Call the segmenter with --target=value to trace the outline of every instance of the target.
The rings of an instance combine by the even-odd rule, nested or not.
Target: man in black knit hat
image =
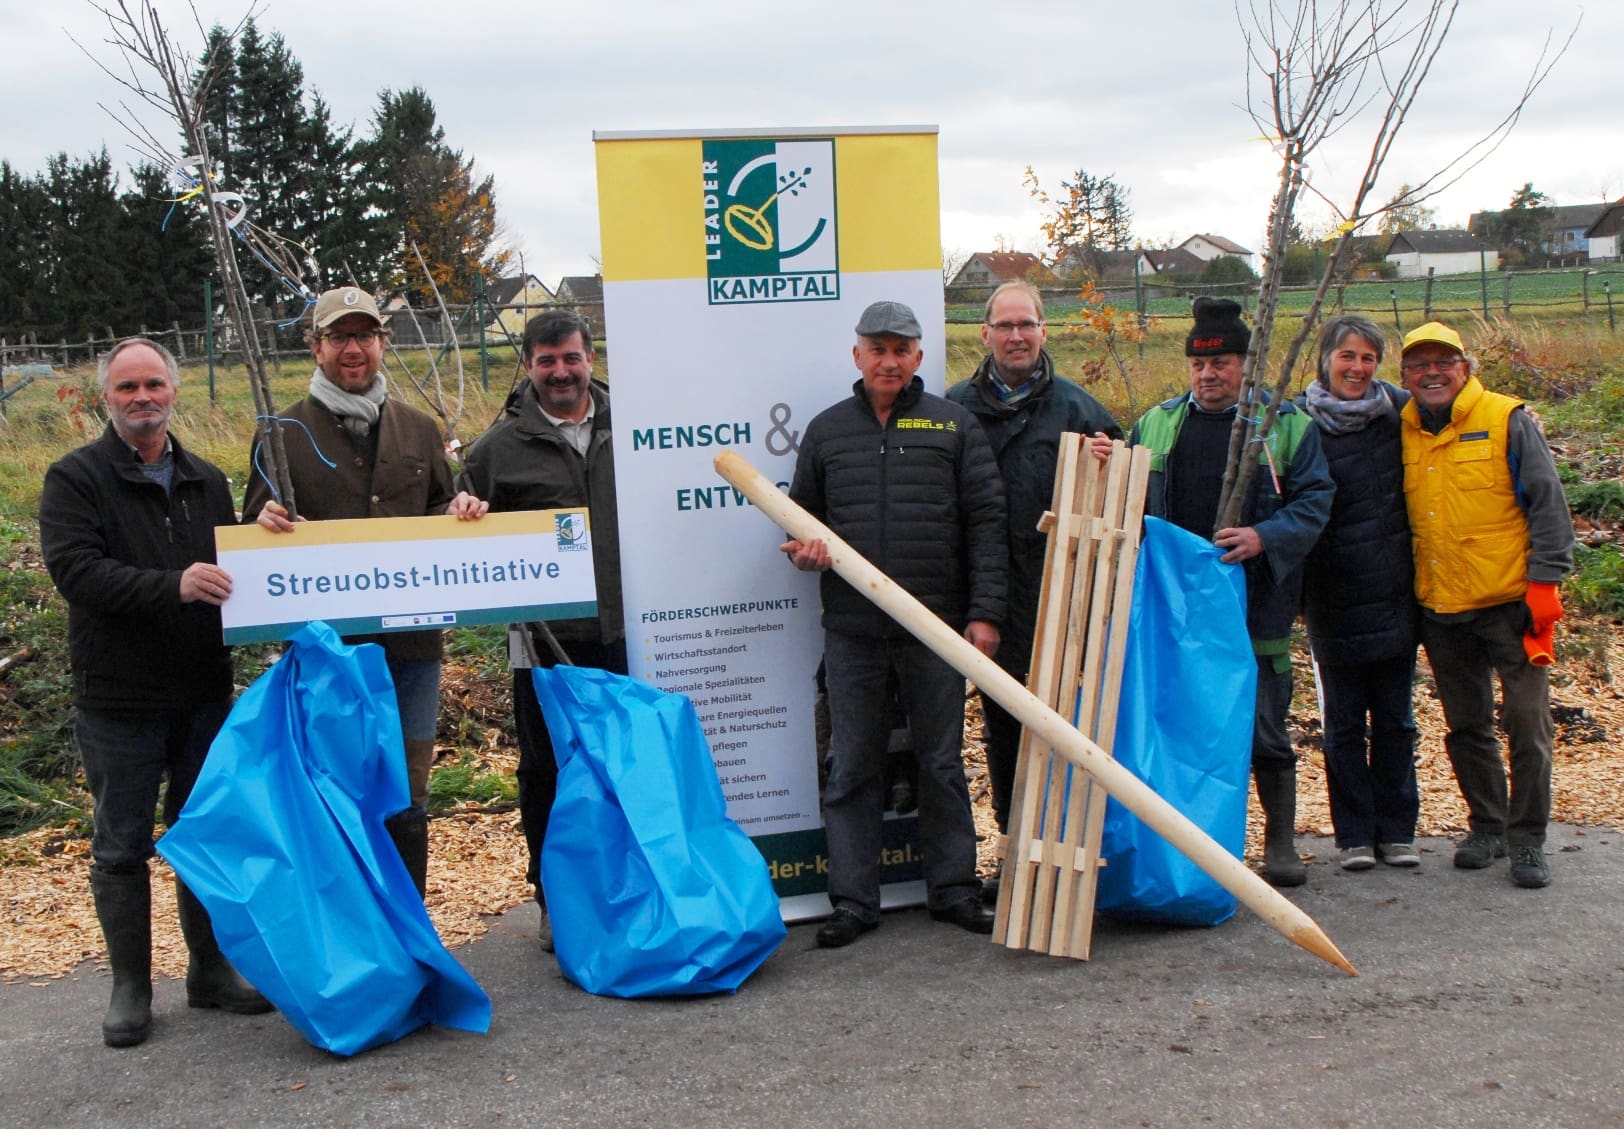
[[[1266,442],[1256,444],[1259,463],[1242,510],[1242,525],[1215,530],[1218,505],[1251,335],[1236,301],[1201,297],[1194,300],[1194,325],[1185,344],[1190,366],[1190,390],[1149,410],[1136,424],[1129,442],[1154,451],[1146,510],[1214,543],[1226,551],[1220,560],[1246,568],[1247,625],[1259,669],[1252,748],[1252,768],[1265,818],[1265,877],[1278,887],[1303,884],[1307,873],[1295,847],[1295,757],[1285,725],[1292,689],[1288,636],[1300,602],[1303,562],[1329,517],[1334,488],[1313,421],[1289,402],[1282,404]],[[1269,400],[1266,395],[1245,409],[1261,416]]]

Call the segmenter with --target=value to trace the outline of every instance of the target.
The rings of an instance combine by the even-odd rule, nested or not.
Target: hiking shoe
[[[1503,836],[1473,831],[1461,840],[1455,850],[1453,865],[1458,868],[1469,869],[1481,869],[1490,866],[1495,859],[1507,857],[1507,843]]]
[[[879,922],[863,921],[855,912],[844,906],[835,908],[832,914],[815,934],[815,944],[821,948],[837,948],[849,945],[861,935],[876,928]]]
[[[1362,871],[1374,868],[1376,861],[1373,848],[1367,844],[1343,849],[1340,854],[1339,865],[1342,869],[1350,871]]]
[[[1376,856],[1387,865],[1397,867],[1414,867],[1419,865],[1420,857],[1413,843],[1409,842],[1376,844]]]
[[[1541,888],[1550,884],[1550,875],[1544,852],[1541,847],[1521,845],[1512,849],[1511,878],[1515,885],[1525,888]]]
[[[553,953],[555,949],[552,927],[548,910],[545,905],[539,905],[538,939],[543,952]]]

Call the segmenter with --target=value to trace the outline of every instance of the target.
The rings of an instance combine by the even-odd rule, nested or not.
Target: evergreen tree
[[[132,187],[119,198],[123,216],[113,255],[122,271],[125,296],[133,322],[158,330],[176,322],[195,326],[202,318],[203,282],[213,274],[214,264],[202,211],[190,202],[175,204],[176,187],[167,170],[148,163],[132,170]]]
[[[380,242],[388,238],[392,253],[380,263],[390,268],[383,280],[388,289],[405,291],[414,304],[429,304],[433,297],[409,248],[415,243],[447,303],[465,303],[473,297],[475,274],[499,275],[511,254],[495,246],[500,236],[493,177],[475,181],[474,162],[447,144],[431,99],[421,87],[414,87],[397,94],[386,88],[380,94],[372,138],[366,145],[366,175],[371,183],[370,202],[380,221],[377,231]]]
[[[24,176],[12,167],[8,161],[0,161],[0,335],[13,336],[39,331],[39,303],[49,271],[48,200],[43,181],[38,176]]]
[[[47,196],[46,224],[55,248],[41,305],[41,320],[49,334],[81,338],[104,336],[109,326],[119,335],[133,331],[135,324],[123,285],[123,273],[111,255],[124,221],[118,199],[117,179],[105,148],[80,162],[63,153],[49,159],[45,180]]]

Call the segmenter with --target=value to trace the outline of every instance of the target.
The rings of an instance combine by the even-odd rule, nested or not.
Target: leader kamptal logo
[[[702,179],[708,304],[836,300],[839,296],[834,155],[833,139],[805,140],[733,139],[706,141],[703,146]]]

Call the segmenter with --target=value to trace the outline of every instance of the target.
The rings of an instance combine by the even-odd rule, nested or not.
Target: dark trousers
[[[77,709],[75,734],[93,804],[92,860],[94,868],[109,875],[144,872],[153,853],[154,816],[162,782],[167,777],[162,816],[167,827],[177,819],[195,783],[209,748],[231,708],[230,697],[188,706],[149,711]]]
[[[993,811],[998,830],[1007,834],[1023,724],[984,692],[979,692],[984,721],[983,739]],[[1027,677],[1025,672],[1015,673],[1010,674],[1024,685]]]
[[[512,673],[515,726],[520,756],[516,772],[520,818],[528,853],[526,879],[536,888],[538,901],[544,901],[540,872],[541,853],[556,792],[558,771],[552,740],[540,708],[529,668],[515,668]],[[629,673],[625,640],[610,643],[591,641],[560,641],[573,665],[596,668],[623,675]],[[540,649],[539,666],[550,669],[558,663],[549,649]]]
[[[1554,728],[1550,710],[1547,668],[1531,665],[1521,643],[1530,622],[1526,605],[1519,601],[1482,610],[1469,619],[1447,623],[1422,615],[1421,638],[1429,658],[1448,727],[1445,744],[1459,787],[1469,809],[1471,830],[1505,836],[1514,845],[1543,846],[1551,807],[1552,751]],[[1499,678],[1502,700],[1501,723],[1510,741],[1509,797],[1505,759],[1495,721],[1494,676]]]
[[[1281,770],[1294,768],[1297,759],[1286,724],[1292,693],[1292,672],[1289,664],[1283,664],[1283,669],[1275,670],[1275,656],[1258,655],[1257,660],[1257,680],[1252,747],[1252,766],[1255,773],[1259,768]]]
[[[919,834],[929,907],[940,910],[977,894],[975,830],[962,761],[964,678],[913,638],[882,639],[826,632],[825,659],[831,721],[831,769],[822,803],[829,855],[829,897],[835,908],[846,907],[866,921],[877,921],[880,907],[880,858],[891,711],[888,681],[894,671],[919,762],[918,787]]]
[[[1414,758],[1416,732],[1411,705],[1416,653],[1412,649],[1401,655],[1372,663],[1351,665],[1315,664],[1321,703],[1324,757],[1331,814],[1338,848],[1413,842],[1419,804]]]

